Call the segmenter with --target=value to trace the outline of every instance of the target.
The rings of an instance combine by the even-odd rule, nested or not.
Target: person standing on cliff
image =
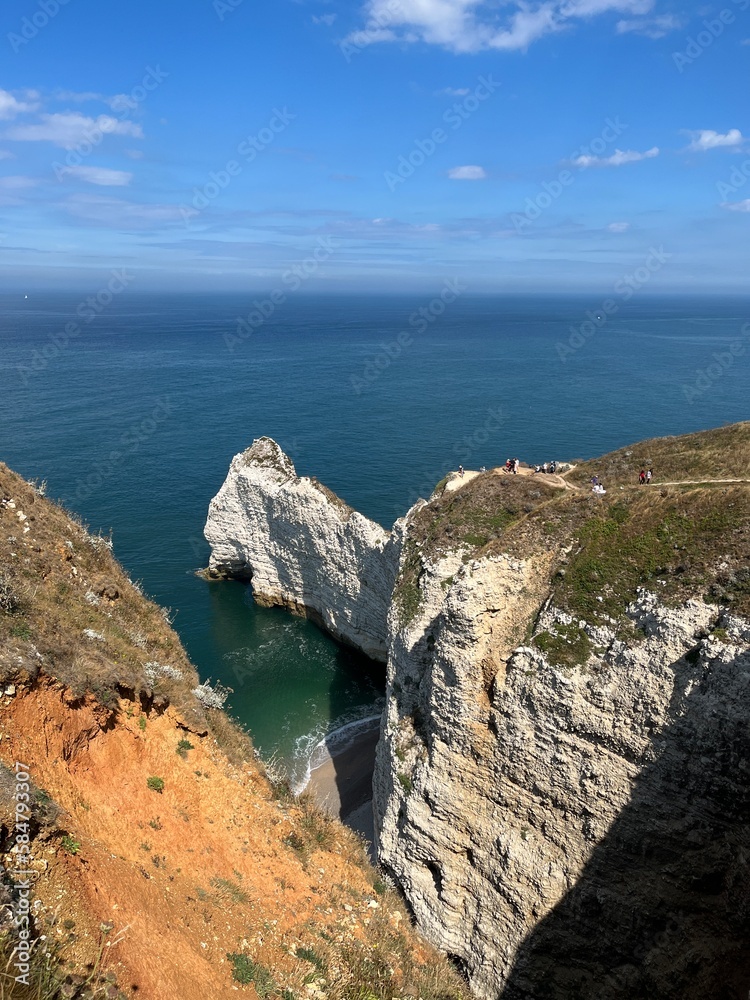
[[[641,469],[640,473],[639,474],[639,484],[642,485],[646,482],[646,473],[644,469]]]
[[[653,472],[651,468],[649,468],[649,469],[646,473],[646,485],[650,485],[652,480]]]

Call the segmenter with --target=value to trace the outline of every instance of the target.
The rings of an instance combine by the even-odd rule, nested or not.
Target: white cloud
[[[523,50],[544,35],[560,30],[574,19],[586,19],[608,12],[616,11],[631,16],[647,15],[655,0],[542,0],[533,5],[526,0],[511,0],[499,5],[491,0],[397,0],[367,0],[363,9],[365,28],[349,34],[345,41],[357,47],[388,41],[415,42],[419,41],[444,47],[455,52],[473,52],[490,49],[503,50]]]
[[[731,211],[748,213],[750,210],[750,198],[741,201],[732,203],[728,202],[721,203],[721,207]]]
[[[456,166],[448,170],[448,177],[453,180],[484,180],[487,176],[485,171],[481,166],[473,165]]]
[[[606,230],[611,233],[615,233],[617,234],[626,232],[630,227],[630,223],[626,222],[614,222],[606,225]]]
[[[0,89],[0,119],[5,120],[13,118],[18,114],[35,110],[38,105],[34,102],[20,101],[17,99],[8,91]]]
[[[312,20],[314,24],[323,24],[329,27],[333,25],[337,17],[336,13],[330,13],[318,16],[313,15]]]
[[[6,150],[0,149],[0,160],[6,160],[15,158],[11,152]]]
[[[601,157],[589,155],[581,155],[572,160],[573,165],[583,169],[593,167],[614,167],[659,156],[659,147],[654,147],[644,152],[615,150],[614,154],[608,157]]]
[[[94,166],[75,166],[64,169],[64,174],[69,175],[89,183],[100,186],[127,186],[133,178],[132,173],[113,169]]]
[[[54,101],[67,102],[83,103],[91,101],[97,101],[106,102],[108,99],[102,94],[95,92],[79,92],[60,89],[54,92],[53,97]]]
[[[672,31],[680,28],[683,24],[677,16],[666,14],[648,18],[641,18],[619,21],[616,26],[618,34],[631,33],[640,34],[652,39],[662,38]]]
[[[154,203],[137,203],[97,194],[81,194],[70,197],[60,206],[76,217],[99,226],[115,228],[133,231],[154,228],[183,221],[183,217],[179,206]]]
[[[742,134],[739,129],[731,129],[724,135],[713,130],[699,130],[695,131],[685,130],[685,134],[691,135],[691,141],[687,149],[694,152],[705,151],[716,148],[725,147],[738,147],[744,142]]]
[[[95,119],[76,112],[61,113],[41,115],[41,122],[24,125],[14,125],[6,131],[5,137],[15,141],[48,141],[64,148],[76,146],[101,134],[128,135],[137,138],[143,138],[142,126],[129,121],[119,121],[111,116],[101,115]]]
[[[34,186],[38,183],[35,179],[24,176],[6,176],[0,178],[0,187],[4,190],[18,190],[27,189]]]

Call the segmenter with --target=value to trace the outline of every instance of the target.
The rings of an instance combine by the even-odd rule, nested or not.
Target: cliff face
[[[449,965],[413,931],[398,897],[378,879],[354,834],[268,779],[248,740],[218,708],[222,695],[202,684],[161,610],[143,596],[112,557],[109,540],[95,537],[0,463],[0,956],[3,996],[46,998],[139,997],[143,1000],[221,1000],[239,995],[339,999],[358,996],[460,1000],[464,991]],[[21,923],[27,902],[32,953],[28,964],[28,989],[13,983]]]
[[[393,545],[400,559],[387,622],[387,703],[373,780],[378,859],[400,884],[423,932],[444,951],[459,958],[478,997],[508,1000],[654,998],[745,1000],[750,982],[750,738],[750,488],[734,477],[750,458],[750,424],[632,447],[562,478],[479,475],[416,505],[393,529]],[[685,478],[657,488],[633,485],[640,462],[659,465],[660,456]],[[605,468],[608,490],[603,498],[592,495],[586,479]]]
[[[389,533],[351,508],[315,480],[297,476],[293,464],[273,440],[261,437],[244,453],[233,458],[227,479],[210,505],[205,534],[212,548],[209,571],[215,575],[250,576],[255,600],[264,605],[279,605],[317,620],[335,637],[356,647],[374,659],[386,660],[386,619],[398,564],[399,550]]]
[[[748,780],[750,663],[748,622],[735,621],[720,640],[710,634],[719,609],[699,602],[668,610],[646,594],[630,610],[648,637],[632,647],[602,629],[589,629],[605,649],[581,670],[555,668],[536,647],[516,645],[518,622],[526,620],[546,573],[538,564],[499,559],[470,563],[443,594],[438,572],[425,581],[425,612],[403,629],[394,621],[387,712],[374,780],[378,858],[400,882],[425,934],[442,949],[461,958],[475,993],[486,998],[745,997],[750,979],[750,882],[745,861],[750,846]],[[568,617],[549,608],[546,621]]]

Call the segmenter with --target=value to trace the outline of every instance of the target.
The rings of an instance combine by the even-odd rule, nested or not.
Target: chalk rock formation
[[[524,626],[542,603],[550,577],[544,560],[497,556],[464,563],[457,557],[423,561],[419,613],[406,625],[395,601],[391,612],[387,704],[374,781],[378,857],[403,888],[423,932],[443,950],[459,958],[478,997],[511,1000],[746,996],[750,977],[750,879],[748,875],[750,653],[748,623],[726,618],[719,639],[709,634],[720,610],[697,600],[669,610],[645,591],[629,611],[647,638],[629,647],[604,628],[582,625],[602,655],[592,655],[583,669],[558,669],[537,649],[518,642]],[[536,630],[569,624],[571,616],[547,606]]]
[[[264,437],[257,439],[247,451],[234,457],[227,478],[211,504],[204,533],[212,548],[208,573],[218,576],[250,576],[255,600],[266,606],[279,605],[317,621],[335,637],[378,660],[386,661],[387,614],[398,564],[398,544],[381,526],[361,515],[316,480],[297,476],[293,463],[274,440]]]
[[[561,485],[548,478],[482,474],[416,504],[389,535],[310,480],[300,479],[277,445],[263,438],[235,462],[212,506],[207,529],[214,572],[251,573],[258,599],[316,613],[329,630],[381,658],[388,654],[386,705],[374,776],[375,835],[379,860],[401,885],[421,929],[440,949],[458,958],[482,1000],[622,1000],[745,1000],[750,986],[750,602],[750,493],[744,484],[645,491],[629,484],[630,466],[603,458],[609,483],[624,482],[603,499],[590,496],[587,467]],[[703,436],[666,442],[663,454],[701,455]]]

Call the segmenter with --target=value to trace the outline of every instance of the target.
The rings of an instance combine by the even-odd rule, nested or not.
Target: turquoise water
[[[327,638],[315,626],[278,610],[256,608],[245,585],[206,583],[193,574],[209,557],[202,533],[208,502],[221,485],[232,456],[261,434],[271,434],[291,454],[301,474],[314,474],[362,512],[388,526],[451,468],[498,464],[513,454],[532,462],[589,456],[656,434],[676,434],[747,418],[750,340],[741,327],[750,320],[749,300],[634,298],[562,363],[559,348],[597,307],[598,298],[460,298],[422,332],[408,325],[409,316],[430,298],[295,298],[230,353],[224,339],[252,307],[252,296],[150,296],[125,293],[89,322],[83,296],[0,296],[0,457],[21,474],[48,480],[49,494],[80,514],[94,529],[113,530],[116,555],[153,598],[177,611],[175,626],[201,673],[234,687],[231,708],[249,725],[263,753],[278,755],[298,780],[305,772],[310,749],[325,732],[378,711],[383,673]],[[744,348],[729,367],[714,359],[734,343]],[[65,346],[61,331],[74,320],[82,331]],[[411,342],[395,357],[397,336],[410,330]]]

